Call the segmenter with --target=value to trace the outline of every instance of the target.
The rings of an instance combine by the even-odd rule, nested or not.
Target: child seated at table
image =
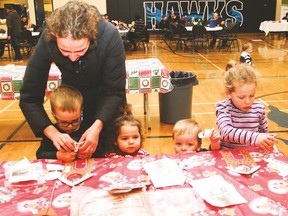
[[[82,123],[82,105],[83,99],[81,94],[78,90],[71,86],[65,85],[63,84],[53,91],[50,96],[50,101],[52,114],[55,119],[57,123],[53,125],[61,132],[65,133],[75,140],[75,143],[80,139],[82,135],[88,127],[85,128]],[[36,153],[37,159],[56,159],[61,160],[67,162],[75,160],[77,157],[77,152],[71,151],[65,151],[64,149],[58,150],[50,139],[44,135],[43,135],[41,143]]]
[[[176,154],[181,153],[186,153],[197,152],[208,151],[208,149],[202,148],[201,149],[202,139],[198,137],[201,130],[201,129],[197,122],[191,119],[182,119],[184,120],[179,120],[174,126],[172,136],[173,141],[174,145],[174,149]],[[209,149],[212,150],[216,150],[220,149],[220,136],[219,134],[215,129],[211,129],[211,133],[210,137],[208,134],[210,140],[210,144]]]
[[[226,72],[224,78],[225,88],[227,99],[220,101],[216,104],[216,110],[217,122],[221,137],[221,147],[233,149],[249,146],[257,146],[263,149],[272,151],[277,140],[275,139],[276,134],[272,134],[268,132],[268,125],[264,106],[261,102],[255,101],[258,74],[253,66],[246,64],[239,64],[227,71]]]
[[[141,122],[137,119],[133,117],[131,110],[131,106],[128,105],[125,109],[122,116],[118,117],[115,121],[113,131],[110,142],[111,143],[110,150],[109,147],[105,156],[106,157],[121,157],[142,156],[146,156],[150,154],[141,148],[142,144],[144,140],[144,136]]]
[[[254,65],[252,63],[251,53],[253,52],[253,47],[252,43],[247,43],[243,44],[242,48],[242,52],[240,56],[240,63],[245,63],[250,65]]]

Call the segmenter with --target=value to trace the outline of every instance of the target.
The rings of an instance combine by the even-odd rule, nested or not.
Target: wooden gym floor
[[[149,45],[149,50],[145,50],[142,46],[137,52],[127,52],[126,59],[159,58],[169,71],[189,71],[195,73],[200,84],[193,87],[192,112],[192,118],[196,120],[202,128],[217,128],[215,122],[215,111],[214,107],[216,102],[225,98],[223,91],[223,81],[222,79],[225,67],[228,61],[232,59],[238,61],[241,51],[241,46],[239,52],[234,48],[231,53],[229,51],[214,49],[208,52],[204,50],[197,52],[179,50],[174,53],[170,51],[168,47],[162,40],[152,39],[157,37],[151,37]],[[238,35],[241,43],[250,42],[253,44],[252,60],[256,68],[262,75],[261,81],[257,91],[257,98],[265,104],[268,117],[269,130],[277,135],[279,139],[278,146],[279,150],[288,156],[288,92],[287,88],[288,84],[287,66],[288,58],[288,41],[283,36],[277,34],[265,37],[263,32],[258,34],[242,34]],[[19,108],[19,101],[15,100],[10,101],[0,100],[0,161],[19,160],[25,157],[32,160],[36,158],[35,153],[39,145],[39,139],[34,136]],[[157,93],[151,93],[149,96],[151,119],[151,130],[146,130],[146,139],[142,147],[152,154],[167,154],[174,153],[172,144],[171,133],[173,125],[161,123],[159,117],[159,105]],[[127,94],[128,102],[133,105],[133,114],[143,122],[143,126],[147,129],[147,122],[143,112],[143,94]],[[13,63],[8,60],[1,59],[0,65],[5,65]],[[21,64],[25,65],[29,57],[24,56],[24,60]],[[205,148],[209,144],[207,140],[203,140],[203,145]],[[45,102],[45,107],[49,112],[49,102]]]

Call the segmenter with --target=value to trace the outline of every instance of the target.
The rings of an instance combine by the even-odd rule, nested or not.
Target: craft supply
[[[200,132],[198,135],[198,136],[200,139],[204,138],[208,138],[212,135],[213,129],[204,129],[204,131]]]
[[[114,185],[114,186],[112,185],[109,187],[102,188],[112,194],[128,193],[129,192],[133,190],[142,189],[144,188],[149,184],[151,183],[137,183],[139,184],[135,183],[137,184],[130,184]]]
[[[74,145],[74,152],[78,152],[80,146],[81,147],[83,144],[84,146],[85,141],[81,141],[83,142],[75,142]]]
[[[71,162],[69,162],[65,163],[64,170],[63,169],[62,174],[59,178],[61,181],[70,186],[72,186],[76,185],[93,176],[93,174],[91,174],[93,163],[93,159],[91,158],[83,160],[78,160]]]
[[[225,167],[229,170],[233,171],[237,173],[244,174],[250,174],[254,172],[260,168],[260,166],[256,164],[250,154],[245,150],[232,150],[228,151],[221,151],[221,154],[227,166]]]

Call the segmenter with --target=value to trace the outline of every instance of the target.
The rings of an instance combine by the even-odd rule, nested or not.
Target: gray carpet
[[[278,124],[278,126],[286,128],[288,128],[288,113],[286,113],[278,109],[278,108],[271,105],[270,105],[267,107],[271,110],[270,111],[267,116],[270,120]],[[288,140],[281,138],[278,139],[281,140],[287,145],[288,145]]]

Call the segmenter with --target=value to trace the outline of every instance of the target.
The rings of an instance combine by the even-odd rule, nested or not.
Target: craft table
[[[149,102],[148,93],[156,92],[165,93],[169,92],[173,89],[169,72],[161,62],[158,58],[149,58],[147,59],[126,60],[126,93],[129,94],[141,93],[144,94],[144,113],[147,115],[148,129],[150,129],[150,117]],[[6,66],[0,66],[0,91],[1,99],[6,100],[19,99],[19,92],[25,72],[26,66],[20,66],[8,65]],[[47,94],[51,93],[61,82],[61,74],[58,68],[53,63],[50,70],[46,90]]]
[[[225,150],[173,155],[162,155],[141,157],[109,158],[100,158],[85,160],[81,160],[66,164],[75,169],[82,170],[84,174],[90,168],[92,176],[79,185],[93,189],[103,189],[110,186],[117,186],[125,184],[148,184],[147,189],[148,201],[151,201],[151,207],[153,211],[161,210],[174,211],[175,215],[235,215],[239,216],[254,215],[288,215],[288,184],[287,179],[288,159],[280,153],[275,152],[271,153],[265,152],[257,148],[245,148],[244,151],[252,157],[254,162],[261,167],[254,173],[247,175],[240,174],[227,170],[223,155],[227,154],[231,154],[237,161],[241,161],[244,154],[238,150]],[[12,215],[23,216],[35,214],[38,215],[70,215],[71,191],[77,188],[78,185],[71,187],[59,180],[42,180],[12,184],[8,184],[4,174],[4,169],[14,164],[11,162],[1,162],[0,167],[0,201],[1,215]],[[211,205],[204,201],[191,187],[187,182],[209,177],[219,175],[223,177],[227,182],[232,184],[235,188],[247,201],[247,203],[219,208]],[[169,158],[175,161],[183,170],[186,176],[186,183],[180,186],[166,187],[157,189],[150,184],[149,176],[142,167],[143,163],[154,161],[163,158]],[[45,169],[52,164],[64,164],[59,161],[53,160],[37,160],[31,162],[40,164]],[[277,161],[278,165],[273,166],[269,166],[266,160]],[[194,199],[191,203],[183,199],[191,195]],[[160,214],[164,216],[170,214]],[[81,199],[85,199],[84,195]],[[98,200],[94,200],[95,204]],[[93,212],[97,212],[96,208]]]
[[[262,22],[261,23],[259,29],[260,30],[265,32],[265,36],[266,36],[271,32],[287,32],[288,30],[288,23],[286,22],[270,21],[264,21]]]

